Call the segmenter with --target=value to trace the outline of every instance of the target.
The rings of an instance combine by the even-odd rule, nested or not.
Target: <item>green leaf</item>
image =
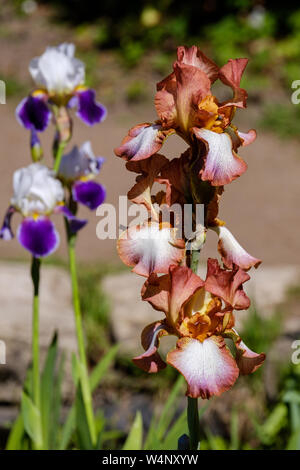
[[[93,447],[91,438],[89,428],[86,417],[86,412],[84,403],[83,399],[82,386],[79,382],[76,394],[75,407],[76,425],[77,435],[79,442],[79,448],[82,450],[93,450]]]
[[[22,414],[24,423],[24,427],[26,431],[29,436],[34,442],[36,447],[39,448],[43,448],[43,438],[40,412],[30,398],[24,392],[22,393],[21,406]]]
[[[78,361],[77,357],[75,353],[72,354],[71,362],[72,368],[71,367],[73,381],[76,387],[78,387],[77,386],[79,379],[78,362]]]
[[[184,434],[188,434],[188,429],[186,411],[185,409],[175,422],[167,433],[165,439],[161,445],[160,445],[158,450],[177,450],[178,444],[178,437]],[[155,450],[157,449],[153,449],[151,450]]]
[[[60,439],[60,419],[62,403],[62,382],[64,374],[65,354],[62,354],[62,357],[60,361],[58,373],[56,379],[54,386],[54,396],[55,398],[53,402],[53,409],[51,415],[51,423],[50,444],[50,449],[57,449],[59,445]]]
[[[268,445],[272,444],[278,433],[286,426],[287,422],[288,410],[287,406],[283,403],[278,403],[275,407],[270,414],[264,423],[260,425],[253,416],[250,416],[258,437],[263,444]]]
[[[24,426],[22,414],[21,415],[21,412],[15,421],[10,432],[6,446],[6,450],[22,450],[23,446]]]
[[[207,427],[205,430],[205,431],[208,441],[210,450],[227,450],[227,446],[226,442],[221,436],[213,435]]]
[[[300,404],[300,393],[294,390],[291,390],[287,392],[283,395],[282,401],[288,403],[293,403]]]
[[[118,349],[118,345],[115,345],[107,352],[95,367],[92,372],[89,379],[90,383],[92,393],[101,381],[104,375],[114,359]],[[73,404],[70,410],[67,418],[63,428],[62,436],[59,448],[61,451],[66,449],[74,431],[75,427],[75,409]],[[77,384],[78,379],[77,362],[75,354],[72,358],[72,363],[73,379],[75,376]]]
[[[184,378],[180,375],[173,388],[163,409],[160,417],[158,423],[155,414],[152,419],[146,440],[145,445],[145,450],[151,449],[155,449],[163,438],[177,410],[174,404],[182,388],[184,382]]]
[[[233,409],[231,415],[230,437],[230,450],[238,450],[239,448],[239,420],[238,413],[237,409]]]
[[[94,391],[97,387],[102,379],[107,370],[113,361],[115,357],[119,347],[119,345],[116,345],[109,349],[109,350],[103,357],[100,361],[94,368],[89,378],[91,390]]]
[[[286,450],[300,450],[300,428],[299,430],[291,434],[291,435],[289,438]]]
[[[143,428],[143,423],[142,416],[140,412],[141,411],[137,411],[135,418],[128,436],[123,447],[123,450],[142,450]]]
[[[54,395],[55,373],[55,368],[57,356],[57,333],[55,332],[51,343],[49,347],[43,371],[41,377],[41,409],[42,425],[44,445],[47,450],[49,447],[49,436],[51,428],[50,424],[54,405],[53,400],[59,400],[60,396]]]
[[[65,450],[67,447],[69,443],[73,433],[75,426],[76,421],[75,406],[73,405],[70,410],[64,425],[63,427],[61,441],[60,440],[59,450]]]

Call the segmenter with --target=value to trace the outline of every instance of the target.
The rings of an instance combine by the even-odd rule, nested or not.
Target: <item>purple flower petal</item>
[[[77,115],[81,118],[83,122],[90,126],[101,122],[105,119],[107,112],[105,107],[101,104],[96,102],[95,97],[95,91],[91,89],[87,89],[85,90],[77,92],[78,102],[78,108]]]
[[[104,202],[106,195],[106,191],[104,187],[100,184],[96,182],[92,181],[78,181],[73,187],[72,191],[73,199],[78,202],[86,206],[93,211],[95,209]]]
[[[18,228],[17,235],[18,240],[23,247],[32,253],[33,256],[38,257],[42,257],[47,256],[54,252],[58,246],[59,242],[59,235],[50,219],[46,217],[40,217],[36,219],[29,217],[24,219]]]
[[[10,206],[7,211],[5,215],[2,227],[0,231],[0,239],[6,240],[7,241],[11,240],[14,236],[11,227],[11,220],[12,216],[15,212],[15,208],[11,206]]]
[[[16,110],[16,115],[19,122],[27,129],[34,129],[37,131],[43,131],[47,128],[51,115],[51,113],[48,107],[43,98],[29,95],[28,97],[23,99],[18,106]]]
[[[56,207],[55,212],[60,213],[65,216],[68,219],[69,223],[69,227],[72,234],[76,233],[87,224],[87,220],[78,218],[64,205],[61,205]]]

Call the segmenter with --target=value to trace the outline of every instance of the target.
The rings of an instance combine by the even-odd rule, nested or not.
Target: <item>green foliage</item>
[[[292,137],[296,138],[300,136],[300,106],[291,103],[286,105],[282,104],[277,104],[273,103],[268,105],[263,109],[261,118],[259,121],[258,125],[267,130],[275,132],[279,135],[279,137],[287,139]]]
[[[281,331],[282,320],[282,316],[280,312],[276,310],[271,316],[264,317],[258,313],[255,307],[252,307],[249,311],[244,323],[243,324],[243,330],[241,334],[243,340],[249,347],[255,351],[268,351],[271,345],[275,340],[278,336]]]
[[[134,421],[131,428],[124,445],[122,450],[142,450],[143,430],[143,423],[142,416],[140,411],[137,411]]]
[[[180,409],[176,404],[183,391],[184,381],[183,377],[179,376],[171,391],[167,400],[162,409],[159,413],[154,413],[147,433],[143,426],[143,419],[139,410],[136,414],[135,419],[123,446],[123,450],[176,450],[178,447],[178,439],[182,434],[188,434],[186,410],[180,413]],[[204,414],[206,407],[202,406],[199,413],[200,418]],[[145,436],[144,443],[142,437]]]
[[[109,346],[109,341],[107,331],[108,319],[108,315],[110,307],[109,301],[107,297],[101,289],[101,279],[106,270],[103,266],[89,267],[82,266],[78,272],[79,280],[79,292],[87,340],[87,349],[88,357],[92,363],[96,363],[103,352],[107,350]]]
[[[58,449],[62,450],[76,446],[83,449],[101,448],[98,446],[104,446],[106,442],[119,437],[119,433],[114,431],[108,433],[103,431],[106,423],[100,411],[94,419],[94,423],[97,434],[97,443],[96,448],[92,443],[87,424],[87,417],[85,403],[85,391],[82,387],[82,382],[80,378],[81,370],[78,358],[75,362],[76,371],[75,375],[76,395],[75,402],[69,412],[64,424],[61,426],[61,419],[62,391],[61,387],[64,370],[64,356],[59,360],[57,335],[55,334],[49,347],[41,377],[41,405],[39,410],[32,400],[32,374],[29,368],[22,395],[21,411],[11,429],[6,447],[9,450],[20,450],[29,448],[40,449]],[[118,347],[114,346],[104,355],[92,372],[89,378],[91,390],[94,391],[99,385],[115,358]]]
[[[146,85],[144,81],[140,80],[134,80],[128,87],[126,91],[127,101],[130,103],[137,103],[143,101],[146,97],[147,93],[146,92]]]
[[[3,74],[2,75],[0,71],[0,79],[4,81],[5,85],[6,97],[9,98],[15,96],[19,97],[27,93],[27,90],[24,84],[16,78],[12,76]]]

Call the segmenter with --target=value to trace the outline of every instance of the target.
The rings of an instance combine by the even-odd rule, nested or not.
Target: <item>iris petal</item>
[[[75,201],[87,206],[90,210],[94,210],[100,205],[104,202],[106,196],[106,192],[104,187],[100,184],[94,181],[77,181],[73,187],[72,193]]]
[[[49,255],[57,249],[60,240],[58,232],[56,230],[54,225],[50,219],[46,217],[39,217],[36,219],[29,217],[24,219],[18,228],[17,237],[21,245],[30,252],[34,257],[44,257]]]
[[[33,96],[29,95],[28,97],[23,99],[18,106],[16,110],[16,115],[18,120],[25,128],[30,130],[33,129],[37,131],[44,131],[48,126],[51,115],[51,113],[48,107],[43,98],[37,96]]]
[[[84,123],[91,126],[97,123],[102,122],[106,118],[107,112],[105,107],[101,104],[96,102],[95,97],[95,91],[91,89],[85,89],[85,90],[77,92],[78,104],[78,109],[77,114]]]

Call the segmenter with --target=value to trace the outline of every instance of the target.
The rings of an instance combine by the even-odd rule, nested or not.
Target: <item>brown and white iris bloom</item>
[[[177,59],[173,65],[173,72],[157,84],[157,92],[155,98],[155,105],[158,116],[158,120],[154,123],[143,123],[132,128],[121,144],[115,151],[116,155],[128,161],[138,161],[149,158],[160,150],[167,137],[175,133],[185,140],[189,146],[197,141],[200,149],[199,156],[201,161],[198,170],[198,177],[203,181],[208,181],[214,186],[221,186],[229,183],[246,171],[247,165],[236,153],[238,147],[249,144],[255,140],[256,134],[254,130],[244,133],[239,132],[231,123],[237,108],[246,108],[247,92],[240,85],[241,78],[248,61],[247,59],[230,59],[227,64],[220,68],[195,46],[189,47],[182,46],[177,48]],[[233,97],[220,103],[211,91],[211,86],[218,79],[233,91]]]
[[[185,377],[188,386],[187,395],[194,398],[198,397],[209,398],[214,395],[219,395],[233,386],[239,375],[252,373],[261,365],[265,358],[264,353],[258,354],[250,350],[241,340],[234,328],[234,321],[233,310],[241,310],[249,308],[250,302],[244,291],[242,286],[249,278],[248,274],[236,266],[232,271],[221,269],[217,261],[209,258],[205,282],[187,267],[181,266],[170,266],[168,274],[160,277],[154,274],[149,277],[142,290],[142,298],[150,303],[155,309],[164,313],[165,318],[146,327],[142,333],[142,344],[146,352],[133,359],[134,363],[142,369],[152,373],[158,371],[167,365],[158,354],[159,339],[165,335],[174,335],[178,337],[176,348],[167,354],[167,362],[174,367]],[[235,348],[234,356],[227,346],[225,339],[232,341]]]

